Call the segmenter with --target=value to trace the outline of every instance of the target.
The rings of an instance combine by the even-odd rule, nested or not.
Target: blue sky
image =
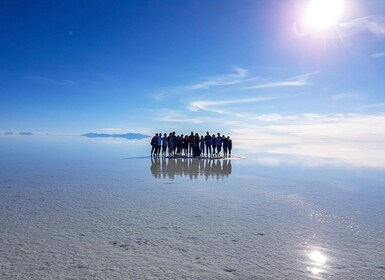
[[[23,131],[78,134],[88,132],[142,132],[147,133],[177,131],[181,133],[192,131],[204,132],[208,130],[246,137],[256,137],[272,141],[279,136],[282,143],[288,143],[288,137],[304,138],[309,137],[335,137],[343,130],[356,139],[368,137],[379,142],[384,139],[385,99],[383,91],[385,84],[385,2],[381,0],[345,0],[343,13],[336,24],[326,29],[309,31],[303,24],[304,10],[309,1],[304,0],[212,1],[0,1],[0,131]]]

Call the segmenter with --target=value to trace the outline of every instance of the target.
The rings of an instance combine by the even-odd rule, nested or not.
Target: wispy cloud
[[[358,32],[367,31],[375,35],[380,36],[385,36],[385,18],[381,16],[369,16],[365,17],[359,18],[346,22],[340,24],[340,28],[354,32]]]
[[[331,96],[332,100],[336,101],[349,100],[358,100],[362,98],[363,96],[363,95],[357,92],[346,92],[344,93],[338,94]]]
[[[368,104],[360,106],[358,109],[363,111],[368,110],[378,109],[383,108],[381,109],[385,108],[385,103],[374,103],[372,104]]]
[[[186,87],[187,90],[191,90],[208,89],[212,87],[223,86],[238,84],[242,82],[247,76],[248,75],[248,71],[249,70],[234,66],[235,73],[223,75],[215,77],[212,78],[206,81],[194,84]]]
[[[382,53],[375,53],[371,55],[372,57],[377,58],[385,56],[385,52],[380,52]]]
[[[157,119],[162,122],[179,123],[187,123],[198,124],[203,123],[208,121],[208,119],[204,117],[193,117],[190,115],[188,111],[179,110],[167,109],[162,109]]]
[[[306,74],[293,77],[289,79],[267,83],[258,84],[253,86],[247,87],[247,89],[272,88],[281,87],[299,87],[309,85],[309,77],[313,76],[314,75],[318,73],[316,72],[312,72]]]
[[[30,75],[31,76],[25,76],[24,79],[31,82],[38,84],[46,85],[51,86],[71,86],[75,83],[73,81],[65,79],[55,79],[46,77]]]
[[[202,110],[207,111],[219,113],[221,113],[225,112],[225,111],[217,107],[222,107],[224,106],[238,104],[247,103],[251,103],[267,101],[272,100],[278,98],[272,97],[256,97],[254,98],[234,99],[230,100],[214,101],[209,100],[205,100],[193,101],[189,103],[188,108],[189,110],[194,111]]]
[[[173,118],[165,117],[160,120],[164,122],[181,123],[190,123],[197,124],[204,123],[205,121],[204,119],[196,118]]]
[[[216,88],[224,88],[231,89],[234,91],[241,91],[268,88],[291,87],[298,87],[310,85],[310,77],[317,74],[317,72],[313,72],[281,80],[279,80],[257,84],[251,84],[260,79],[258,76],[249,76],[249,70],[235,66],[234,67],[235,73],[216,76],[205,81],[193,84],[178,86],[175,87],[157,91],[158,92],[152,96],[156,100],[162,100],[163,98],[180,95],[187,96],[191,95],[192,92],[200,91],[201,95],[207,92],[211,92]],[[212,91],[205,91],[210,89]]]

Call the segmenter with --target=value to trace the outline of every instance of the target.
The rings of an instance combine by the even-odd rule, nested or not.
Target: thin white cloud
[[[370,56],[376,58],[377,58],[385,56],[385,52],[380,52],[382,53],[375,53]]]
[[[198,124],[203,123],[208,121],[208,119],[207,118],[197,117],[192,117],[189,113],[188,111],[179,110],[167,109],[162,109],[157,119],[158,120],[162,122],[177,123],[189,123]]]
[[[316,74],[316,72],[312,72],[306,74],[297,76],[286,80],[260,84],[248,87],[246,88],[249,89],[269,88],[282,87],[299,87],[309,85],[309,77],[310,77]]]
[[[366,110],[381,109],[385,108],[385,103],[375,103],[373,104],[367,104],[359,107],[358,109],[363,111]]]
[[[166,118],[161,118],[161,121],[165,122],[180,123],[192,123],[197,124],[204,123],[205,121],[204,119],[194,118],[174,118],[164,117]]]
[[[70,86],[74,85],[74,82],[70,80],[64,79],[60,80],[58,79],[54,79],[46,77],[30,75],[31,76],[25,76],[24,79],[31,82],[48,86]]]
[[[249,103],[261,102],[275,99],[277,98],[271,97],[254,97],[256,98],[251,98],[237,99],[229,100],[217,101],[205,100],[193,101],[189,103],[188,109],[191,111],[196,111],[201,110],[220,113],[222,113],[225,111],[217,108],[219,107],[223,108],[224,106],[236,104]]]
[[[349,100],[357,100],[362,99],[363,95],[357,92],[348,92],[344,93],[338,94],[331,96],[332,100],[336,101]]]
[[[340,24],[339,27],[353,32],[354,33],[358,32],[367,31],[375,35],[380,36],[385,36],[385,18],[381,16],[369,16],[365,17],[359,18],[346,22]]]
[[[235,73],[229,74],[224,75],[215,77],[203,82],[194,84],[186,87],[187,90],[191,90],[208,89],[212,87],[223,86],[231,85],[240,83],[246,78],[248,74],[248,70],[235,66],[234,67]]]

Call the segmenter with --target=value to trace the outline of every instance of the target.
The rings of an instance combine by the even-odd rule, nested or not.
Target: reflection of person
[[[232,173],[231,166],[231,160],[222,160],[218,159],[214,160],[210,159],[199,159],[201,160],[190,158],[168,158],[162,157],[161,159],[157,157],[151,157],[151,164],[150,169],[153,176],[158,179],[165,178],[170,178],[172,179],[179,176],[188,176],[191,180],[196,179],[200,176],[204,176],[207,181],[210,177],[213,178],[219,179],[222,178],[227,177]]]
[[[160,162],[159,158],[155,157],[151,157],[151,164],[150,168],[152,175],[156,178],[160,178],[161,170],[160,166]]]

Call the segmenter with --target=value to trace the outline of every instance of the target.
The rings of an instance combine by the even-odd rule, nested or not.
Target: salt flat
[[[0,198],[0,279],[310,279],[384,279],[385,275],[385,205],[385,188],[383,170],[375,169],[324,166],[308,167],[293,164],[279,165],[268,165],[252,158],[245,160],[198,161],[190,159],[152,159],[146,155],[148,146],[113,146],[86,141],[56,140],[43,145],[37,140],[22,140],[12,141],[1,139]]]

